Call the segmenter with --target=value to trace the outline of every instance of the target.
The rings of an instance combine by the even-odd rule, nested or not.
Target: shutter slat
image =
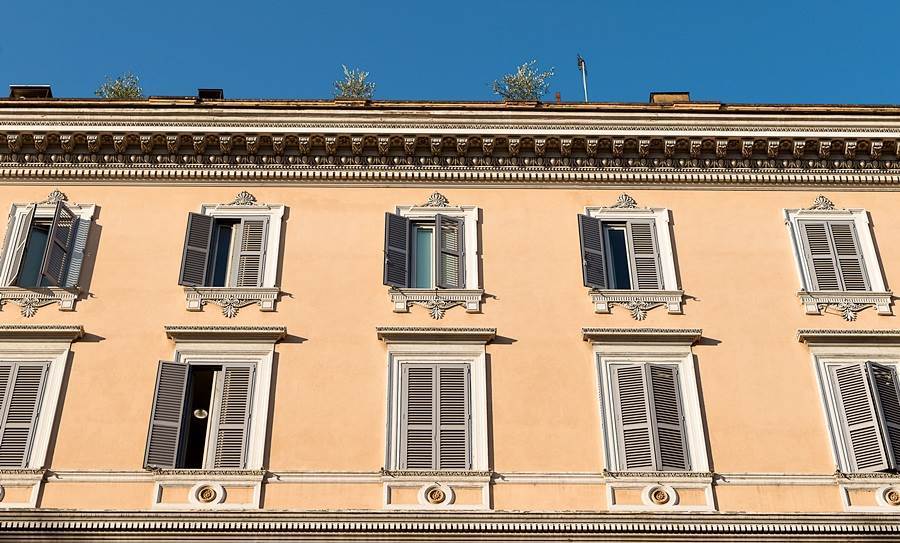
[[[205,286],[206,278],[213,224],[213,217],[196,213],[189,213],[179,281],[179,285],[190,286]]]
[[[664,471],[684,471],[690,469],[690,465],[685,434],[684,421],[677,367],[658,364],[653,364],[649,366],[653,412],[657,442],[657,452],[659,460],[658,468]]]
[[[158,370],[145,457],[145,467],[168,468],[175,468],[177,464],[188,374],[188,365],[160,360]]]
[[[226,468],[241,469],[245,467],[254,375],[254,365],[229,365],[223,366],[222,373],[217,383],[220,401],[216,429],[214,463],[214,468]]]
[[[268,226],[268,217],[255,217],[253,218],[242,218],[240,226],[240,239],[237,245],[237,259],[236,287],[262,287],[263,273]]]
[[[40,271],[40,275],[47,278],[51,285],[59,286],[63,281],[74,234],[76,216],[59,200],[51,224]]]
[[[85,255],[89,235],[92,221],[80,218],[76,220],[72,248],[69,257],[69,262],[67,267],[63,286],[69,288],[80,286],[80,274]]]
[[[613,405],[616,421],[616,430],[622,464],[621,468],[627,470],[655,470],[656,463],[647,384],[643,367],[638,363],[628,365],[615,365],[611,367],[611,376],[613,388]]]
[[[842,282],[842,290],[851,291],[869,291],[869,285],[862,254],[861,253],[854,224],[850,222],[830,222],[829,224]]]
[[[408,364],[403,366],[401,387],[403,396],[402,403],[401,469],[435,469],[435,386],[436,374],[434,365],[424,365]]]
[[[404,288],[409,286],[409,219],[396,214],[386,213],[385,218],[384,274],[383,283],[396,288]]]
[[[600,220],[586,215],[579,214],[578,218],[584,285],[590,288],[599,289],[606,289],[608,284],[603,241]]]
[[[870,377],[877,395],[877,405],[880,412],[883,431],[888,442],[886,447],[889,454],[889,463],[894,470],[900,467],[900,393],[897,374],[893,368],[869,361],[868,365]]]
[[[463,219],[452,218],[445,215],[437,214],[435,220],[437,238],[436,265],[438,284],[438,288],[465,288],[464,251],[464,224]]]
[[[11,468],[27,468],[31,445],[43,394],[48,366],[46,363],[13,363],[4,365],[4,370],[0,378],[0,387],[4,388],[3,407],[3,419],[0,423],[0,467]]]
[[[463,365],[445,365],[438,365],[438,455],[439,464],[436,469],[469,469],[469,389],[468,368]]]
[[[32,204],[27,209],[26,213],[17,222],[16,217],[15,206],[13,206],[9,223],[7,235],[5,241],[3,254],[6,254],[6,247],[10,244],[14,244],[11,261],[8,267],[4,266],[4,277],[3,286],[11,286],[15,284],[21,265],[22,260],[36,209],[36,205]]]
[[[852,470],[861,472],[886,470],[890,468],[888,455],[879,425],[879,416],[877,412],[874,395],[867,374],[866,364],[847,364],[838,366],[831,366],[829,370],[838,406],[839,422],[848,446]]]
[[[655,228],[655,220],[629,220],[628,225],[632,263],[633,286],[637,289],[644,289],[657,290],[662,288],[661,274]]]
[[[841,286],[835,257],[832,250],[827,221],[801,221],[799,225],[804,248],[804,253],[808,263],[812,282],[812,290],[826,291],[833,290],[841,290]]]

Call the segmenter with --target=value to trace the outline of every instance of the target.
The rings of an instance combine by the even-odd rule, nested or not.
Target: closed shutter
[[[30,205],[22,216],[17,219],[16,206],[13,206],[11,213],[4,246],[3,255],[8,255],[6,247],[13,246],[12,251],[9,255],[9,262],[4,262],[3,271],[2,286],[10,286],[14,285],[20,268],[31,226],[35,213],[36,205]]]
[[[0,383],[2,414],[0,418],[0,468],[27,468],[34,433],[42,399],[48,367],[47,363],[18,363],[0,363]]]
[[[585,286],[596,289],[606,289],[608,284],[606,265],[604,255],[604,246],[601,231],[600,220],[586,215],[578,215],[583,274],[583,281]]]
[[[869,361],[868,366],[871,382],[876,393],[876,401],[882,424],[882,434],[887,440],[887,454],[889,462],[893,469],[900,467],[900,392],[898,392],[898,380],[895,369]]]
[[[179,280],[179,285],[190,286],[204,286],[206,281],[207,269],[213,225],[213,217],[196,213],[189,213]]]
[[[655,451],[648,388],[643,364],[611,365],[613,405],[620,462],[620,467],[625,470],[656,470]]]
[[[848,448],[852,470],[857,472],[880,471],[890,469],[888,453],[882,432],[879,426],[879,416],[872,388],[868,378],[866,364],[848,364],[837,366],[830,366],[829,371],[835,393],[840,425]]]
[[[69,257],[69,263],[66,269],[66,273],[62,285],[67,288],[72,288],[80,286],[80,275],[82,266],[85,256],[86,248],[92,222],[90,219],[84,219],[78,218],[75,224],[75,230],[72,247]]]
[[[231,268],[237,270],[235,281],[235,287],[262,287],[263,271],[267,239],[268,217],[241,218],[239,238],[234,246],[237,248],[235,256],[236,267]]]
[[[155,390],[145,457],[145,467],[158,468],[177,468],[188,375],[188,365],[160,360]]]
[[[386,213],[385,219],[384,268],[384,274],[383,284],[397,288],[409,287],[409,219],[396,214]]]
[[[436,464],[435,451],[435,427],[436,417],[435,394],[435,365],[425,365],[407,364],[402,366],[402,381],[401,452],[400,465],[401,469],[434,469]]]
[[[843,291],[866,291],[870,289],[854,223],[850,222],[829,222],[830,232],[840,273]]]
[[[662,288],[659,257],[654,220],[629,220],[627,225],[631,254],[632,278],[633,276],[632,287],[638,289],[658,290]]]
[[[649,367],[653,414],[656,438],[656,450],[658,457],[658,468],[664,471],[685,471],[690,469],[690,465],[685,436],[684,421],[677,367],[666,365],[653,364]]]
[[[470,470],[469,436],[470,432],[469,427],[470,416],[469,411],[469,373],[468,366],[460,364],[437,365],[438,377],[438,406],[438,470]]]
[[[245,468],[252,399],[255,366],[251,364],[233,365],[224,365],[216,384],[220,403],[217,410],[218,414],[215,424],[215,447],[213,468],[226,468],[241,469]]]
[[[59,286],[64,279],[69,254],[74,236],[76,216],[59,200],[50,227],[47,245],[44,254],[40,272],[53,286]]]
[[[437,277],[437,285],[441,288],[465,288],[464,249],[464,220],[438,214],[435,219],[437,239],[436,263]]]

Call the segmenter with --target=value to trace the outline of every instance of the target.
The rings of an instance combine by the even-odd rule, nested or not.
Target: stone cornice
[[[377,338],[389,343],[451,342],[485,344],[496,338],[496,328],[478,327],[422,327],[412,326],[408,327],[380,326],[376,328]]]
[[[32,340],[43,341],[54,340],[71,342],[84,337],[84,331],[83,326],[79,325],[32,324],[2,324],[0,327],[0,340],[5,341]]]
[[[287,334],[285,326],[219,325],[166,325],[165,330],[167,338],[177,341],[213,341],[276,342],[284,338]]]
[[[702,335],[702,330],[697,328],[599,328],[587,327],[582,329],[583,339],[592,343],[607,344],[640,343],[662,343],[691,345],[699,341]]]
[[[797,334],[798,341],[809,344],[833,344],[838,343],[842,344],[853,343],[869,344],[900,343],[900,329],[798,329]]]

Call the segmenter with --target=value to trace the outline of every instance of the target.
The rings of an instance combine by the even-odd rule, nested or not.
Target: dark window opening
[[[16,283],[19,287],[40,287],[49,285],[48,280],[40,274],[45,252],[48,244],[50,226],[50,221],[34,221],[27,239]]]
[[[434,266],[436,241],[435,236],[435,226],[433,222],[416,222],[410,224],[411,230],[412,249],[410,253],[410,269],[411,287],[416,288],[434,288]]]
[[[180,467],[191,469],[203,469],[204,463],[211,410],[213,390],[218,366],[198,366],[190,366],[187,401],[185,413],[185,428],[183,456],[183,463]]]
[[[239,220],[233,219],[215,219],[213,229],[210,256],[208,286],[217,287],[228,286],[234,233]]]
[[[630,266],[625,225],[609,224],[604,224],[603,227],[605,240],[607,247],[610,276],[610,288],[615,289],[631,289],[630,272]]]

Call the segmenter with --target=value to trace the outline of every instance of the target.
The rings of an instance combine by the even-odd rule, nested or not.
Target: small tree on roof
[[[111,99],[139,99],[143,97],[143,92],[138,77],[134,74],[130,72],[126,72],[114,79],[107,75],[106,79],[95,92],[95,95],[100,98]]]
[[[342,65],[344,76],[344,80],[338,80],[334,82],[334,97],[338,99],[353,99],[368,100],[373,97],[375,89],[375,83],[367,80],[369,73],[358,69],[350,69],[346,65]]]
[[[495,94],[502,96],[505,100],[516,101],[533,101],[540,100],[549,90],[549,80],[554,74],[554,68],[539,73],[536,68],[537,60],[532,60],[517,67],[516,72],[504,75],[501,79],[495,80],[492,84],[492,89]]]

